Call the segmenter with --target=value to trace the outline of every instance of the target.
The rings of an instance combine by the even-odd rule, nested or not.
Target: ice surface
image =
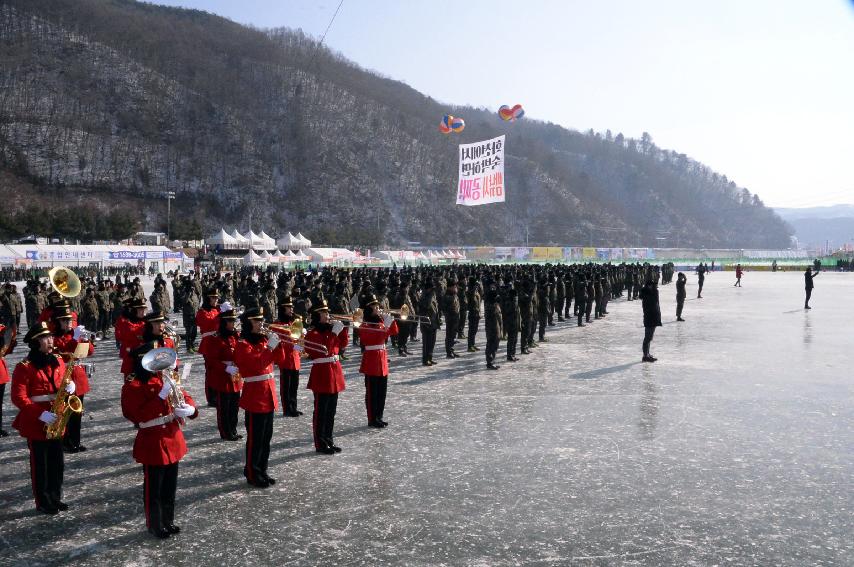
[[[613,301],[608,317],[580,330],[567,322],[549,329],[549,340],[517,363],[504,363],[500,372],[487,372],[482,352],[447,361],[437,344],[437,367],[424,369],[419,356],[393,359],[385,430],[366,428],[364,390],[356,356],[345,365],[349,387],[340,398],[335,437],[345,451],[337,456],[315,455],[311,441],[310,391],[300,391],[301,419],[276,417],[270,472],[280,482],[268,490],[250,489],[241,475],[244,444],[219,442],[213,409],[207,409],[185,429],[190,451],[180,468],[176,515],[183,533],[162,543],[145,532],[141,496],[142,470],[130,457],[135,430],[121,417],[118,398],[121,382],[109,342],[100,344],[93,390],[86,397],[83,438],[89,452],[66,456],[65,494],[71,510],[52,518],[35,513],[30,490],[26,443],[15,434],[0,441],[0,565],[76,564],[125,565],[384,565],[664,565],[851,565],[854,557],[854,392],[851,354],[854,277],[827,273],[817,279],[810,313],[803,310],[802,274],[747,272],[739,289],[729,272],[707,276],[703,299],[687,301],[683,323],[675,323],[675,285],[661,287],[664,326],[658,330],[651,350],[660,360],[654,364],[641,364],[642,321],[639,302]],[[201,358],[181,356],[195,362],[189,389],[202,400]],[[9,430],[13,412],[6,388],[4,426]],[[689,277],[689,297],[696,294],[696,277]]]

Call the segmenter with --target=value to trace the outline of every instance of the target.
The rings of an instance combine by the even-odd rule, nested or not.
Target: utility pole
[[[171,202],[175,197],[176,193],[173,191],[166,191],[165,195],[167,199],[167,244],[171,237]]]

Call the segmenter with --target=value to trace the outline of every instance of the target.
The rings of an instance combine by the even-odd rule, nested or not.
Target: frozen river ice
[[[9,426],[14,411],[6,393],[4,425],[13,435],[0,441],[0,565],[74,564],[79,565],[578,565],[852,565],[854,561],[854,393],[851,356],[854,276],[826,273],[817,278],[811,311],[803,311],[803,276],[799,273],[745,273],[743,288],[733,288],[734,274],[717,272],[707,277],[703,300],[688,300],[683,323],[675,323],[675,285],[661,287],[663,321],[652,345],[658,363],[641,364],[642,319],[640,302],[613,301],[608,318],[581,329],[567,322],[549,329],[549,340],[517,363],[503,363],[500,372],[486,371],[482,351],[424,369],[419,356],[393,359],[385,430],[367,428],[357,356],[345,365],[348,388],[340,398],[335,437],[344,451],[335,457],[315,454],[311,440],[310,391],[300,390],[301,417],[275,419],[270,474],[280,481],[268,490],[251,489],[241,476],[244,444],[219,441],[212,408],[185,428],[190,452],[180,465],[176,518],[183,532],[161,543],[145,531],[141,497],[142,469],[130,457],[135,430],[120,416],[118,364],[107,341],[101,344],[92,392],[86,397],[83,437],[89,452],[66,456],[65,494],[71,510],[51,518],[35,512],[32,500],[25,442]],[[195,365],[188,389],[202,399],[201,358],[181,356]],[[689,297],[696,295],[696,277],[689,276]],[[9,369],[22,355],[12,354]]]

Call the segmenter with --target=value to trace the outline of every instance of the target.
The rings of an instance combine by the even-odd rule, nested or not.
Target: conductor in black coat
[[[676,311],[677,317],[677,321],[684,321],[682,314],[684,304],[686,297],[686,285],[687,279],[683,272],[679,272],[676,284],[676,295],[677,307]]]
[[[648,275],[646,281],[640,291],[640,298],[642,301],[643,317],[645,332],[644,340],[642,345],[643,353],[642,362],[654,362],[658,359],[650,355],[650,345],[652,341],[656,327],[662,326],[659,299],[659,294],[658,289],[651,276],[652,275]]]
[[[813,280],[814,277],[818,276],[820,272],[815,270],[814,274],[808,266],[804,272],[805,282],[805,302],[804,309],[811,309],[809,303],[811,296],[812,291],[814,287]]]

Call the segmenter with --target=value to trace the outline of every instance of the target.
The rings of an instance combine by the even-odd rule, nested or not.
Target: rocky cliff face
[[[264,227],[268,232],[299,229],[327,243],[400,243],[410,239],[433,244],[523,243],[527,234],[531,243],[622,245],[675,245],[765,247],[788,246],[788,227],[754,196],[684,155],[658,149],[648,137],[638,141],[602,134],[573,132],[553,125],[526,120],[508,125],[486,110],[446,107],[400,83],[366,72],[296,31],[254,30],[205,13],[118,0],[6,0],[0,10],[0,168],[54,207],[83,206],[99,211],[135,210],[142,228],[157,229],[165,226],[165,191],[176,192],[175,210],[179,228],[192,218],[206,230],[223,225]],[[456,144],[483,139],[507,132],[506,203],[465,209],[454,204],[457,169]],[[28,189],[17,189],[21,199],[8,205],[0,232],[27,231]],[[439,118],[448,111],[466,118],[466,131],[450,138],[437,132]]]

